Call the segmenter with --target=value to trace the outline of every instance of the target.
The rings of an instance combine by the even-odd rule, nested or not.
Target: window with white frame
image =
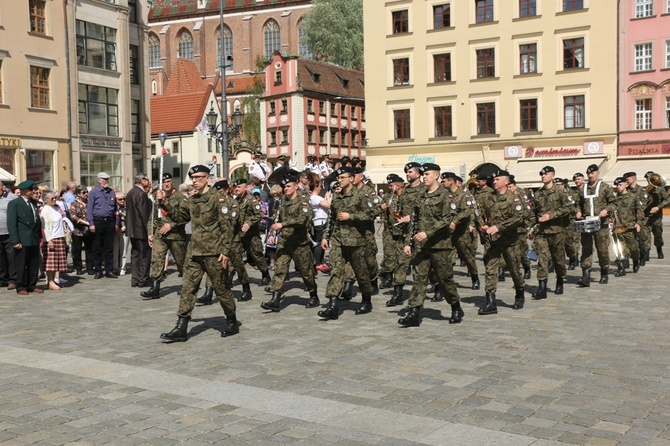
[[[649,17],[653,15],[653,0],[636,0],[635,11],[635,18]]]
[[[650,97],[645,99],[637,99],[635,102],[635,130],[650,130],[652,127],[652,108],[651,110],[652,102]]]
[[[635,71],[644,71],[652,69],[652,43],[646,43],[642,44],[635,44],[635,55],[634,59],[635,63]]]
[[[528,44],[523,44],[519,45],[519,51],[520,73],[521,74],[537,73],[537,43],[530,43]]]

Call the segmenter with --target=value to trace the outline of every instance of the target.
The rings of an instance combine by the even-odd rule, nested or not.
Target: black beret
[[[622,183],[626,183],[626,181],[624,177],[617,177],[614,181],[614,185],[616,186]]]
[[[586,169],[587,174],[594,172],[599,171],[599,169],[598,165],[594,164],[592,164],[588,166],[587,171]]]
[[[286,176],[288,177],[284,177],[280,182],[281,186],[283,187],[290,183],[297,183],[298,181],[298,177],[294,176]]]
[[[223,179],[216,182],[213,186],[215,189],[219,190],[223,189],[227,189],[229,186],[228,180]]]
[[[168,180],[174,179],[173,178],[172,174],[166,172],[164,173],[163,174],[162,179],[163,181]]]
[[[502,177],[502,176],[509,177],[510,177],[510,175],[508,171],[504,170],[498,170],[498,171],[491,174],[491,178]]]
[[[509,184],[515,185],[517,184],[515,178],[515,176],[513,175],[509,175]]]
[[[561,181],[564,185],[568,185],[569,181],[567,178],[562,178]]]
[[[573,181],[577,178],[579,177],[584,178],[584,174],[583,174],[579,172],[573,175]]]
[[[438,173],[441,169],[440,166],[434,163],[426,163],[421,166],[420,170],[422,173],[428,171],[438,171]]]
[[[243,184],[248,184],[248,180],[245,178],[239,178],[233,182],[233,186],[235,187],[240,185]]]
[[[409,162],[411,163],[407,163],[404,168],[404,172],[407,173],[409,169],[416,168],[420,169],[422,167],[420,163],[414,162]]]
[[[404,180],[398,175],[394,173],[390,173],[392,174],[387,175],[386,180],[388,184],[389,184],[397,182],[404,183]]]
[[[625,172],[622,177],[625,179],[632,177],[637,177],[636,172]]]
[[[654,172],[653,171],[648,171],[645,175],[644,177],[645,179],[649,179],[650,176],[654,174]]]
[[[454,179],[457,182],[463,183],[464,179],[459,176],[455,176]]]
[[[207,166],[203,165],[195,165],[190,168],[188,172],[189,177],[190,177],[197,173],[205,173],[209,175],[210,174],[210,170]]]
[[[560,177],[556,177],[553,179],[553,183],[556,184],[561,183],[561,184],[563,183],[563,179],[559,178]]]
[[[360,167],[354,167],[353,169],[353,173],[356,174],[362,174],[364,173],[364,169]]]
[[[475,169],[474,169],[470,171],[468,175],[470,176],[474,175],[478,175],[478,171]]]
[[[347,166],[343,166],[339,168],[338,168],[336,172],[339,177],[339,175],[350,174],[354,174],[354,168]]]
[[[456,174],[453,172],[443,172],[440,177],[442,180],[447,179],[454,179],[458,178]]]
[[[551,166],[545,166],[540,170],[539,175],[543,175],[547,173],[551,172],[555,173],[555,169]]]

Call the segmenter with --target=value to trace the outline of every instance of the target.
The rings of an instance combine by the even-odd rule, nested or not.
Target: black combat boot
[[[471,277],[472,276],[470,272],[471,271],[467,271],[466,273],[466,277]]]
[[[317,290],[314,290],[310,292],[310,297],[307,304],[304,306],[307,308],[312,308],[316,307],[320,305],[320,301],[317,294]]]
[[[441,288],[438,283],[435,288],[435,293],[433,297],[431,298],[431,302],[440,302],[444,300],[443,292],[442,292]]]
[[[449,320],[449,324],[456,324],[462,322],[462,318],[464,317],[464,312],[460,306],[460,302],[456,302],[456,303],[451,305],[451,309],[452,311],[451,316]]]
[[[514,304],[512,308],[515,310],[519,310],[523,308],[525,302],[524,289],[523,287],[516,290],[515,300]],[[546,297],[546,279],[544,284],[545,290],[545,299]]]
[[[499,267],[498,272],[498,281],[500,282],[504,282],[505,280],[505,274],[504,269],[503,267]]]
[[[460,259],[459,259],[460,261],[459,266],[462,267],[466,266],[466,264],[464,260]]]
[[[339,310],[337,306],[337,297],[330,297],[328,306],[325,309],[318,312],[318,316],[325,319],[329,319],[333,320],[338,319],[339,315]]]
[[[663,250],[661,246],[657,246],[657,251],[658,259],[664,259],[664,257]]]
[[[576,267],[576,258],[577,257],[573,256],[569,258],[569,263],[567,269],[570,270],[574,270]]]
[[[472,285],[471,289],[474,290],[479,290],[480,288],[480,281],[478,275],[473,275],[472,278]]]
[[[549,260],[548,267],[548,271],[549,273],[553,273],[555,269],[554,270],[554,265],[553,260]]]
[[[624,263],[622,261],[618,261],[616,262],[617,266],[617,270],[614,275],[616,276],[614,277],[621,277],[626,275],[626,272]]]
[[[281,310],[280,303],[281,296],[281,292],[273,292],[271,299],[267,302],[262,302],[260,305],[263,309],[272,311],[273,312],[278,312]]]
[[[533,299],[539,300],[542,299],[546,299],[547,297],[547,279],[543,279],[545,280],[539,280],[537,289],[532,295]]]
[[[562,295],[564,290],[563,289],[564,280],[563,277],[558,276],[556,279],[556,283],[555,292],[556,295]]]
[[[149,290],[141,292],[140,295],[146,300],[155,299],[160,298],[160,281],[158,280],[154,280],[153,279],[151,288]]]
[[[640,260],[633,260],[633,272],[636,273],[639,271],[640,265]]]
[[[242,284],[242,287],[243,291],[239,298],[238,299],[240,302],[252,300],[252,295],[249,282],[246,284]]]
[[[394,290],[393,294],[390,299],[386,302],[386,306],[389,307],[398,306],[396,305],[401,305],[403,301],[403,286],[401,285],[396,285],[395,287],[394,285]]]
[[[231,271],[229,272],[227,277],[229,285],[231,285],[230,287],[232,287],[232,284],[235,274],[235,271],[231,269]]]
[[[392,287],[392,274],[390,273],[382,273],[381,275],[382,279],[379,285],[380,290],[381,289],[386,289]]]
[[[221,337],[227,337],[232,336],[239,333],[239,325],[235,314],[226,317],[226,323],[224,329],[225,330],[221,333]]]
[[[262,273],[262,278],[260,284],[261,285],[266,285],[270,284],[271,280],[271,278],[269,272],[270,271],[264,271],[266,272]]]
[[[371,300],[371,294],[366,293],[362,293],[362,304],[355,312],[356,315],[366,314],[371,312],[373,308]]]
[[[161,339],[172,342],[183,342],[187,341],[187,336],[188,322],[190,319],[190,317],[179,317],[176,325],[171,331],[166,333],[162,333],[160,336]]]
[[[484,306],[478,310],[478,315],[484,315],[497,314],[497,308],[495,300],[495,292],[486,292],[486,301]]]
[[[421,307],[411,307],[407,315],[397,321],[401,325],[408,327],[412,326],[416,326],[416,327],[420,326],[421,321],[420,312]]]
[[[204,294],[196,300],[196,304],[201,305],[211,305],[212,303],[213,295],[213,291],[212,287],[207,286],[206,285]]]
[[[601,277],[599,281],[600,284],[607,284],[608,282],[608,268],[601,268]]]
[[[371,295],[375,295],[379,294],[378,278],[377,280],[376,278],[373,280],[371,280]]]
[[[650,249],[646,249],[645,252],[645,253],[644,257],[646,262],[650,261]]]
[[[646,263],[645,258],[644,250],[641,250],[640,252],[639,261],[639,265],[641,266],[645,266]]]
[[[531,270],[530,266],[524,266],[524,279],[531,279]]]
[[[623,265],[624,269],[628,269],[630,268],[630,264],[629,257],[625,257],[623,261]]]
[[[582,277],[578,280],[577,284],[581,287],[590,287],[590,269],[586,268],[582,268]]]
[[[350,300],[352,299],[354,295],[353,286],[353,282],[348,281],[344,283],[343,289],[341,294],[341,298],[344,300]]]

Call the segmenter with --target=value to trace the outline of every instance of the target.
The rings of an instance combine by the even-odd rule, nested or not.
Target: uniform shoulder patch
[[[515,207],[516,211],[520,211],[522,209],[521,205],[518,205]]]
[[[514,198],[515,203],[516,202],[519,202],[521,200],[518,198]]]
[[[455,203],[451,203],[450,207],[453,211],[454,210],[456,209],[456,205]]]

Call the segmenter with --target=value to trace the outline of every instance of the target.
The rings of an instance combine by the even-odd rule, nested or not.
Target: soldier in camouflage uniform
[[[440,185],[440,167],[432,163],[426,163],[421,168],[425,190],[418,205],[412,213],[411,230],[406,238],[404,250],[406,255],[412,255],[413,285],[408,303],[410,308],[406,316],[398,320],[399,324],[405,326],[419,326],[421,322],[420,311],[425,298],[429,272],[433,270],[447,301],[451,306],[452,313],[448,323],[460,323],[464,314],[461,308],[456,284],[454,280],[451,259],[451,253],[453,249],[450,239],[452,228],[456,227],[459,218],[464,217],[457,214],[457,204],[449,199],[449,193]]]
[[[533,227],[528,236],[535,239],[535,249],[538,255],[538,269],[537,273],[538,287],[533,295],[534,299],[546,299],[549,261],[552,260],[556,274],[556,280],[555,295],[563,294],[563,281],[567,272],[565,262],[565,227],[569,217],[572,206],[565,192],[554,182],[555,170],[552,166],[545,166],[540,172],[543,187],[536,191],[532,210],[537,223]]]
[[[489,195],[494,195],[495,191],[487,185],[487,181],[486,178],[477,174],[476,181],[476,186],[473,192],[473,197],[475,201],[475,223],[477,227],[482,227],[484,222],[480,221],[481,216],[477,216],[477,205],[486,201]],[[480,240],[485,252],[490,244],[490,239],[480,232],[479,235]]]
[[[307,291],[311,296],[305,308],[312,308],[320,305],[315,278],[315,261],[308,238],[308,232],[312,219],[312,211],[308,194],[302,190],[297,189],[298,176],[289,176],[280,181],[285,193],[275,216],[275,220],[270,229],[269,244],[274,244],[276,236],[280,235],[277,245],[277,256],[274,267],[274,274],[270,288],[272,295],[271,301],[261,303],[261,308],[278,313],[281,309],[280,303],[282,292],[289,270],[291,259],[295,262],[296,267],[300,272]]]
[[[157,200],[162,200],[162,206],[174,220],[180,223],[192,222],[192,234],[183,268],[182,292],[178,312],[178,322],[171,331],[161,334],[161,339],[173,342],[183,342],[187,340],[187,329],[196,298],[196,293],[205,272],[211,278],[213,287],[226,316],[226,323],[221,337],[229,336],[239,333],[235,303],[231,292],[224,277],[224,272],[229,258],[233,231],[233,226],[229,217],[231,210],[220,206],[218,192],[209,186],[209,168],[203,165],[197,165],[189,168],[189,176],[194,183],[195,194],[176,209],[165,198],[163,190],[157,191]]]
[[[523,308],[525,300],[524,293],[524,279],[519,266],[516,244],[518,236],[517,228],[523,224],[525,204],[522,199],[507,190],[510,174],[506,171],[498,171],[492,175],[496,194],[488,194],[480,203],[483,215],[480,221],[488,223],[480,226],[480,232],[490,238],[490,245],[484,255],[484,262],[486,270],[485,290],[486,294],[486,304],[478,311],[480,315],[497,314],[496,295],[500,259],[502,255],[509,268],[516,290],[514,308],[516,310]]]
[[[654,186],[649,192],[650,200],[646,205],[644,213],[647,221],[645,227],[647,231],[650,231],[653,236],[654,245],[657,250],[658,259],[663,259],[664,257],[662,248],[664,244],[663,235],[663,208],[670,205],[670,197],[664,187]],[[645,179],[649,180],[650,176],[654,174],[651,170],[645,174]],[[649,250],[648,248],[645,258],[649,261]],[[649,240],[651,240],[651,236],[648,236]]]
[[[599,180],[599,168],[595,163],[587,167],[588,183],[584,185],[580,191],[580,209],[575,217],[579,220],[588,217],[599,217],[601,221],[601,228],[593,233],[581,233],[582,257],[581,255],[582,277],[577,284],[584,287],[590,287],[590,270],[593,258],[593,244],[595,244],[601,271],[600,284],[608,284],[608,269],[610,264],[609,253],[609,229],[606,217],[613,213],[615,197],[609,185]]]
[[[535,222],[535,215],[534,215],[524,190],[517,187],[514,175],[510,175],[510,181],[508,185],[509,191],[517,195],[521,200],[524,206],[524,221],[522,225],[517,228],[518,237],[517,240],[517,254],[519,259],[519,263],[523,269],[524,279],[531,279],[531,266],[530,261],[526,256],[528,249],[527,237],[526,237],[528,230],[532,227]]]
[[[391,307],[401,305],[403,300],[403,290],[412,258],[404,253],[404,240],[409,236],[409,227],[410,217],[415,207],[419,205],[425,191],[425,186],[421,181],[421,164],[414,162],[410,162],[405,165],[404,170],[408,184],[404,189],[398,201],[398,212],[402,217],[398,220],[399,226],[402,230],[401,240],[403,240],[402,252],[398,252],[398,262],[393,273],[393,283],[394,291],[392,296],[386,303],[386,307]]]
[[[566,270],[574,270],[579,262],[579,233],[575,230],[573,225],[578,208],[579,198],[579,193],[577,190],[570,188],[568,179],[564,177],[561,181],[555,184],[563,189],[570,203],[570,212],[568,221],[564,232],[565,240],[565,250],[569,262]]]
[[[617,188],[618,196],[615,203],[616,211],[615,227],[613,229],[615,239],[620,239],[626,257],[630,257],[633,261],[633,272],[637,273],[640,266],[640,252],[638,240],[636,236],[641,230],[641,224],[644,220],[643,204],[635,193],[627,189],[628,185],[625,177],[619,177],[614,180],[614,184]],[[624,262],[621,260],[617,260],[617,268],[616,277],[625,276],[626,274]]]
[[[380,284],[380,288],[387,288],[393,285],[393,274],[398,263],[399,257],[402,253],[402,229],[398,224],[398,216],[400,216],[399,205],[399,201],[404,188],[404,180],[398,175],[393,173],[388,175],[386,179],[389,186],[390,201],[381,203],[382,215],[382,219],[384,226],[382,239],[383,245],[383,260],[381,266],[384,276]]]
[[[340,316],[336,300],[343,290],[346,263],[350,263],[356,276],[362,295],[362,305],[356,310],[356,314],[363,314],[368,313],[372,310],[371,293],[371,287],[368,268],[363,253],[366,243],[366,226],[374,217],[374,204],[366,197],[364,192],[353,187],[352,181],[354,172],[352,167],[343,167],[338,169],[337,174],[342,190],[333,197],[326,230],[322,244],[324,251],[330,247],[331,274],[326,291],[326,296],[329,300],[329,304],[325,309],[318,312],[319,317],[330,319],[336,319]]]
[[[269,273],[267,261],[263,254],[263,248],[259,231],[259,224],[263,216],[261,207],[247,191],[247,185],[248,181],[244,178],[236,180],[233,184],[234,188],[234,192],[237,201],[240,221],[242,222],[241,231],[241,239],[244,249],[252,258],[262,275],[261,285],[267,285],[271,281]]]
[[[186,243],[185,224],[174,221],[166,211],[154,203],[153,216],[149,224],[148,233],[153,234],[152,257],[150,271],[150,276],[153,284],[149,290],[140,293],[144,299],[155,299],[160,297],[160,280],[165,268],[165,261],[168,250],[172,253],[179,273],[182,274],[182,270],[187,248]],[[164,172],[162,180],[162,188],[166,199],[173,209],[177,209],[185,200],[183,195],[174,189],[172,175]]]
[[[636,233],[640,254],[640,266],[645,266],[649,249],[651,248],[651,233],[646,226],[647,222],[645,215],[643,214],[642,220],[638,222],[640,224],[641,230]],[[649,202],[650,197],[646,189],[637,183],[636,172],[628,172],[623,175],[623,177],[626,181],[628,190],[631,193],[641,202],[645,205]]]
[[[472,283],[471,289],[476,290],[480,288],[480,282],[475,257],[475,253],[472,249],[472,245],[468,237],[470,230],[470,226],[474,213],[474,207],[470,193],[466,192],[459,188],[456,181],[458,177],[454,172],[444,172],[441,176],[443,186],[447,190],[450,202],[455,203],[457,216],[454,220],[455,224],[452,229],[451,240],[452,244],[467,267]]]

